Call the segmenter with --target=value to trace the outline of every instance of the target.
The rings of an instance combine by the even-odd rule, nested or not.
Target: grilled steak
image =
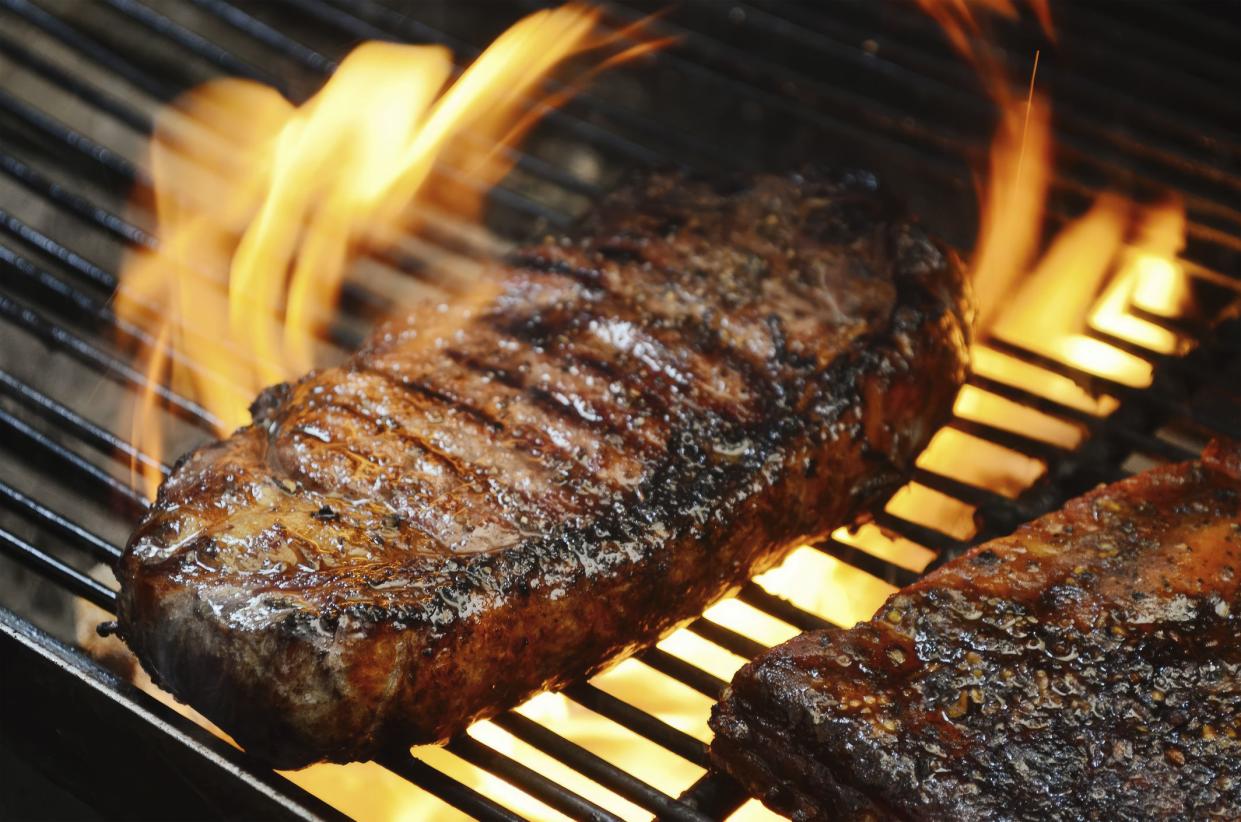
[[[722,185],[657,174],[607,200],[574,239],[547,240],[514,254],[475,298],[449,310],[430,308],[382,328],[346,363],[268,390],[254,403],[252,424],[181,459],[120,562],[119,630],[155,679],[278,767],[358,759],[395,746],[442,740],[546,687],[566,684],[656,639],[785,554],[787,548],[856,517],[890,491],[948,410],[966,367],[960,267],[912,225],[894,217],[866,174],[764,176]]]
[[[1092,492],[1009,536],[979,547],[892,596],[873,619],[850,630],[811,631],[775,648],[740,670],[712,718],[714,760],[770,806],[797,819],[1122,819],[1241,818],[1241,448],[1215,444],[1199,462],[1163,467]]]

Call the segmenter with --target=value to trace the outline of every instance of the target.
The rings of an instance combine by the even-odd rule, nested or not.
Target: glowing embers
[[[838,625],[849,626],[870,617],[887,596],[896,591],[893,586],[861,570],[813,548],[803,547],[797,549],[779,566],[757,577],[755,581],[766,590],[789,600],[799,607],[817,614]]]
[[[995,315],[994,324],[983,330],[1000,339],[1100,376],[1138,387],[1150,384],[1151,362],[1089,334],[1090,329],[1131,342],[1155,354],[1170,354],[1179,347],[1176,334],[1134,313],[1140,296],[1140,310],[1175,317],[1184,308],[1188,291],[1183,270],[1174,257],[1183,241],[1183,210],[1177,202],[1146,210],[1114,195],[1103,194],[1086,214],[1068,225],[1052,241],[1047,251]]]
[[[1036,439],[1067,450],[1075,448],[1085,436],[1085,431],[1081,426],[1042,412],[1013,400],[987,391],[972,385],[964,385],[958,396],[954,408],[954,415],[961,420],[993,426],[1005,431]]]

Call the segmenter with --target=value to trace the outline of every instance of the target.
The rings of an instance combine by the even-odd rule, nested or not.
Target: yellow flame
[[[981,329],[989,329],[1014,287],[1025,275],[1038,249],[1046,199],[1051,177],[1050,107],[1041,96],[1034,95],[1020,105],[1010,100],[1003,108],[990,154],[987,192],[981,207],[979,232],[971,267],[971,277],[975,292],[977,326]]]
[[[1023,96],[984,34],[990,17],[1017,18],[1020,10],[1014,0],[918,0],[920,6],[940,24],[953,48],[974,66],[1000,113],[989,157],[985,191],[981,193],[979,231],[971,264],[979,339],[995,334],[1037,352],[1096,374],[1139,387],[1150,382],[1149,362],[1085,334],[1088,327],[1133,342],[1155,353],[1171,353],[1179,343],[1171,332],[1133,314],[1133,306],[1174,317],[1186,308],[1188,289],[1176,256],[1184,243],[1185,215],[1179,199],[1145,211],[1117,195],[1101,194],[1086,214],[1066,227],[1039,259],[1047,197],[1053,180],[1051,107],[1036,89],[1040,52],[1035,52],[1031,74]],[[1029,3],[1047,36],[1055,37],[1047,2]],[[1137,220],[1138,238],[1126,245]]]
[[[1028,83],[1011,76],[986,33],[994,17],[1016,20],[1021,12],[1016,0],[916,0],[942,27],[951,46],[974,67],[999,113],[980,197],[979,229],[970,270],[975,297],[977,343],[972,351],[975,374],[1100,417],[1117,407],[1113,397],[1091,395],[1053,369],[1018,359],[987,343],[996,338],[1085,372],[1137,387],[1150,383],[1154,355],[1176,352],[1183,342],[1169,329],[1135,313],[1135,307],[1152,314],[1175,318],[1190,308],[1187,278],[1177,255],[1183,249],[1186,225],[1183,204],[1173,197],[1154,207],[1141,207],[1116,194],[1102,193],[1085,214],[1067,223],[1043,248],[1047,199],[1054,180],[1051,106],[1036,88],[1041,54],[1036,50]],[[918,462],[922,467],[1014,497],[1045,471],[1041,462],[948,430],[936,437]],[[1030,408],[974,386],[965,387],[954,410],[959,417],[1071,449],[1081,441],[1085,428],[1066,419]],[[972,535],[971,508],[913,482],[889,501],[888,511],[963,539]],[[1047,37],[1055,38],[1047,2],[1029,3]],[[1105,341],[1108,334],[1152,353],[1141,357]],[[860,541],[865,546],[880,545],[872,535]]]
[[[620,45],[584,76],[662,45],[664,40],[625,45],[639,30],[634,27],[591,40],[598,12],[570,5],[529,15],[505,32],[454,81],[451,54],[443,47],[367,42],[348,55],[328,83],[307,103],[297,108],[267,87],[236,79],[213,80],[160,114],[150,150],[159,249],[127,260],[116,302],[120,317],[150,329],[154,343],[146,354],[148,375],[154,382],[164,378],[207,410],[221,435],[246,421],[249,402],[267,385],[301,375],[322,360],[327,348],[319,342],[334,310],[349,263],[363,250],[387,247],[414,227],[420,213],[433,205],[474,220],[487,190],[509,171],[513,154],[505,150],[534,125],[540,115],[576,92],[581,82],[538,100],[538,87],[556,66],[582,50]],[[159,457],[162,444],[157,403],[148,395],[135,413],[134,442],[145,452]],[[152,494],[161,477],[151,469],[143,476]]]

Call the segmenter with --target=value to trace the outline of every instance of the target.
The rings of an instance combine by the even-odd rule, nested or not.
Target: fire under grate
[[[149,344],[142,330],[118,321],[109,304],[124,247],[154,247],[148,221],[125,204],[130,192],[149,184],[141,152],[157,106],[213,75],[243,76],[271,84],[296,101],[313,92],[353,43],[369,39],[448,44],[466,62],[503,27],[541,3],[449,4],[411,14],[394,0],[289,0],[279,3],[0,0],[0,439],[6,459],[0,477],[0,573],[16,582],[0,589],[0,653],[5,679],[0,699],[0,747],[103,816],[271,817],[337,818],[340,811],[238,751],[73,647],[78,599],[110,612],[116,595],[91,568],[112,563],[146,500],[129,482],[129,462],[137,456],[117,410],[149,382],[117,343]],[[970,170],[984,154],[995,114],[976,81],[914,4],[688,1],[653,24],[653,31],[682,38],[676,48],[604,79],[542,124],[518,154],[514,172],[491,196],[490,228],[505,239],[565,228],[631,169],[676,163],[709,172],[770,165],[770,157],[816,158],[876,168],[943,235],[967,247],[975,221]],[[1241,104],[1234,98],[1241,13],[1234,3],[1097,2],[1058,9],[1059,45],[1038,71],[1056,107],[1057,174],[1049,207],[1053,224],[1079,213],[1100,187],[1119,187],[1136,198],[1178,191],[1190,216],[1183,265],[1197,305],[1220,308],[1236,300],[1241,283]],[[1004,533],[1090,487],[1160,462],[1190,458],[1212,434],[1240,437],[1241,322],[1204,311],[1178,318],[1142,315],[1177,340],[1171,354],[1092,327],[1086,334],[1151,366],[1150,386],[1100,374],[1011,341],[989,340],[988,356],[1039,375],[1027,381],[979,368],[971,389],[1060,422],[1081,435],[1070,443],[976,416],[957,415],[948,429],[1043,467],[1029,488],[1010,494],[958,473],[920,466],[913,480],[924,496],[969,513],[968,528],[948,529],[913,506],[875,516],[893,544],[885,551],[841,535],[812,548],[851,580],[898,587],[978,541]],[[418,750],[379,763],[390,774],[479,819],[513,819],[545,809],[576,818],[611,819],[642,813],[672,819],[722,818],[745,800],[729,779],[707,773],[704,737],[592,680],[563,691],[568,703],[700,773],[675,787],[611,761],[607,750],[548,716],[511,711],[491,721],[520,748],[464,734],[433,757]],[[716,700],[727,681],[691,654],[661,645],[637,656],[650,680]],[[840,615],[799,604],[774,585],[750,582],[736,599],[791,631],[825,627]],[[704,616],[687,626],[691,636],[733,659],[751,658],[767,645],[727,621]],[[386,305],[383,296],[354,285],[329,342],[347,350]],[[478,236],[446,225],[432,235],[433,252],[467,260],[485,255]],[[167,386],[156,387],[191,439],[212,431],[206,412]],[[1027,29],[1010,31],[1004,58],[1026,75],[1037,43]],[[607,3],[608,19],[618,26],[660,9],[655,3]],[[421,280],[434,259],[379,260],[398,276]],[[572,787],[521,753],[533,750],[577,774]]]

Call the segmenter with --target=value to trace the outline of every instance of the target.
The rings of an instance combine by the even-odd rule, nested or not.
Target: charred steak
[[[120,564],[119,630],[156,681],[279,767],[361,759],[395,746],[440,740],[545,688],[567,683],[651,642],[782,557],[788,547],[855,518],[890,491],[948,410],[967,367],[960,267],[913,225],[893,216],[868,175],[762,176],[724,185],[659,174],[608,199],[574,239],[549,240],[517,252],[473,298],[448,310],[429,308],[381,329],[347,363],[265,391],[252,408],[253,424],[182,458],[131,540]]]
[[[799,819],[1241,819],[1241,448],[1216,444],[1197,462],[1160,468],[1094,491],[1003,539],[983,545],[892,596],[873,619],[852,629],[809,632],[774,648],[739,671],[713,716],[713,759],[773,808]]]

